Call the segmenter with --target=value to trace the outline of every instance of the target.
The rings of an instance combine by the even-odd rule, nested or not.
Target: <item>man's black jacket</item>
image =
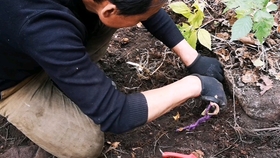
[[[61,90],[88,116],[96,123],[101,125],[101,130],[117,133],[121,133],[129,130],[146,123],[148,114],[146,99],[141,93],[137,93],[128,95],[121,93],[112,86],[111,81],[98,66],[91,61],[85,49],[87,35],[98,20],[98,16],[87,11],[84,6],[82,0],[3,0],[0,6],[0,91],[13,86],[29,76],[44,70]],[[142,24],[156,37],[165,43],[168,47],[172,48],[183,39],[175,24],[163,10],[160,11]]]

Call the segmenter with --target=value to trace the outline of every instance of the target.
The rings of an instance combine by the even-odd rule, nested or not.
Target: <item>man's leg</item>
[[[0,115],[4,116],[10,122],[21,131],[30,139],[35,143],[52,154],[60,158],[63,157],[67,158],[71,157],[76,158],[88,158],[97,157],[102,150],[104,140],[103,133],[96,124],[80,111],[80,109],[55,86],[46,74],[42,72],[27,82],[20,84],[14,88],[12,90],[17,90],[15,93],[8,97],[6,96],[11,92],[11,89],[1,94],[7,99],[0,101]],[[96,28],[98,28],[91,35],[87,45],[87,50],[93,62],[97,62],[106,52],[112,36],[116,29],[109,28],[105,26],[100,22]]]
[[[56,87],[46,74],[42,72],[34,77],[19,90],[4,100],[0,101],[0,114],[7,118],[7,120],[20,130],[24,134],[31,140],[42,148],[54,155],[60,158],[71,158],[69,157],[78,158],[94,158],[98,156],[102,150],[104,139],[103,133],[98,125],[81,112],[79,108]]]

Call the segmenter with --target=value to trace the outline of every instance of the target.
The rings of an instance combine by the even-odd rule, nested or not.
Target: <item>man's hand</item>
[[[193,74],[193,75],[198,77],[201,81],[202,88],[201,95],[202,100],[213,102],[217,103],[220,107],[224,107],[227,103],[227,101],[226,96],[224,91],[223,86],[219,81],[212,77],[199,75],[197,74]]]
[[[195,60],[194,60],[192,64],[187,67],[190,73],[196,73],[201,75],[213,77],[222,82],[224,78],[223,75],[223,71],[222,67],[220,63],[217,59],[209,57],[203,56],[202,56],[199,54]]]

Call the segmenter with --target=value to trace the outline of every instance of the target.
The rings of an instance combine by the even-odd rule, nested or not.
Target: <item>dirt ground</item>
[[[100,158],[157,158],[161,157],[160,150],[165,151],[189,154],[196,150],[200,150],[204,153],[206,158],[276,158],[280,157],[280,144],[279,129],[274,132],[270,132],[259,130],[265,127],[280,126],[277,120],[273,122],[267,122],[260,120],[254,120],[246,115],[233,94],[228,85],[224,82],[224,87],[228,97],[228,104],[218,115],[213,117],[208,121],[202,124],[192,131],[187,131],[177,132],[176,129],[192,124],[201,117],[201,113],[208,104],[197,98],[189,100],[181,106],[174,109],[167,114],[154,121],[127,133],[118,135],[107,133],[105,135],[105,140],[104,149]],[[189,74],[186,68],[181,62],[179,58],[160,42],[156,39],[143,27],[140,24],[130,28],[119,29],[112,39],[107,55],[98,63],[108,76],[114,80],[119,90],[125,93],[130,93],[148,90],[166,85],[180,79]],[[30,151],[39,148],[12,125],[2,118],[0,120],[0,157],[7,154],[5,152],[17,147],[32,147]],[[201,54],[208,56],[217,57],[215,54],[199,45],[197,49]],[[205,27],[212,33],[222,32],[224,28],[215,28],[210,21]],[[211,16],[220,16],[221,6],[212,5],[211,9],[218,11]],[[175,121],[174,116],[178,116],[179,113],[181,118]],[[46,153],[44,158],[53,156]],[[209,0],[209,3],[218,4]],[[13,152],[21,152],[18,150],[13,150]],[[137,68],[135,65],[141,65]],[[176,16],[171,15],[174,19]],[[11,158],[13,154],[9,154]]]

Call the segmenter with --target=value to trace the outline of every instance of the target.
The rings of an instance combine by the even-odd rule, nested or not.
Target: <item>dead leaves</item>
[[[249,71],[246,71],[244,75],[242,75],[241,79],[243,83],[257,83],[258,81],[258,76],[256,72],[252,70],[247,70]]]
[[[259,86],[261,90],[260,94],[262,95],[267,91],[273,87],[273,81],[272,80],[267,77],[269,76],[262,76],[261,79],[262,79],[262,83],[257,83],[257,86]]]
[[[229,50],[227,50],[223,48],[221,49],[220,49],[214,52],[218,55],[226,62],[230,59],[230,55],[228,51]]]
[[[106,142],[111,145],[110,146],[105,152],[106,153],[112,150],[116,150],[120,145],[120,142],[116,142],[110,143],[112,142]]]
[[[180,119],[180,113],[178,111],[176,115],[177,116],[173,116],[173,119],[176,121]]]
[[[254,38],[254,34],[251,33],[246,36],[239,39],[239,41],[246,45],[257,46],[255,45],[260,45],[260,44],[256,38]]]
[[[250,84],[254,84],[259,87],[261,91],[260,90],[260,95],[262,95],[270,89],[273,88],[273,82],[269,77],[269,76],[262,75],[260,78],[258,74],[256,71],[252,70],[247,70],[249,71],[246,71],[244,75],[242,75],[241,79],[243,83]]]

